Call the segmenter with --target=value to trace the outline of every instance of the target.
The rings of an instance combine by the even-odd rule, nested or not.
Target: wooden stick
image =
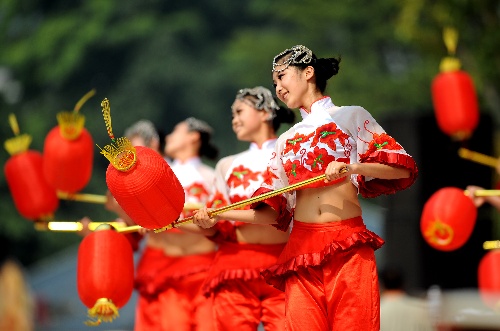
[[[39,221],[34,223],[35,230],[42,231],[67,232],[78,232],[83,230],[83,225],[81,222],[65,221],[53,221],[47,222]],[[116,229],[124,228],[126,227],[125,223],[119,222],[90,222],[88,225],[89,230],[94,231],[99,226],[103,224],[108,224],[112,226]]]
[[[476,162],[477,163],[488,166],[496,168],[500,161],[496,158],[483,154],[463,148],[459,148],[458,153],[461,158]]]
[[[326,179],[326,175],[324,174],[319,176],[315,177],[290,185],[278,190],[272,191],[244,200],[210,211],[209,215],[214,216],[222,213],[226,211],[232,210],[247,206],[253,204],[253,203],[262,201],[268,198],[276,196],[286,192],[292,191],[298,188]],[[183,224],[193,223],[193,216],[190,217],[175,221],[172,223],[162,228],[153,230],[156,233],[163,232],[163,231],[171,229]],[[340,169],[339,174],[342,174],[348,171],[347,165]]]

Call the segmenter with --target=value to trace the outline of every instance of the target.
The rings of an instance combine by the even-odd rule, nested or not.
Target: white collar
[[[250,145],[249,150],[251,151],[260,150],[264,150],[270,148],[274,148],[274,145],[277,139],[275,137],[264,142],[260,148],[259,147],[256,143],[252,142]]]
[[[319,99],[312,103],[311,107],[311,111],[309,112],[306,111],[305,108],[300,107],[300,113],[303,119],[304,119],[308,116],[315,111],[320,109],[324,110],[335,106],[332,101],[330,97],[326,96],[325,96],[320,99]]]
[[[199,166],[202,162],[200,157],[193,157],[183,162],[179,160],[173,160],[172,165],[173,166],[191,166],[195,167]]]

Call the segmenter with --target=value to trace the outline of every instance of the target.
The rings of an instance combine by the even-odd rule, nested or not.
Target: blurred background
[[[473,1],[467,0],[359,1],[293,0],[213,1],[116,1],[0,0],[0,137],[2,142],[14,136],[7,119],[10,112],[16,115],[21,132],[33,136],[31,149],[42,151],[45,135],[57,125],[56,114],[64,110],[70,111],[84,94],[95,88],[96,94],[79,110],[86,118],[85,126],[97,144],[103,146],[109,142],[99,103],[106,97],[110,100],[114,134],[120,137],[127,126],[140,119],[152,120],[164,136],[180,121],[192,115],[204,120],[215,128],[214,140],[223,156],[244,150],[248,145],[235,140],[231,127],[231,106],[237,89],[262,85],[272,89],[271,62],[276,54],[296,44],[306,45],[320,57],[342,57],[340,73],[329,82],[327,91],[336,105],[362,105],[416,158],[420,173],[417,183],[410,189],[390,197],[383,197],[364,202],[374,211],[372,222],[387,243],[379,252],[379,267],[395,263],[405,269],[407,289],[414,292],[425,291],[435,284],[444,290],[473,289],[477,287],[477,266],[483,254],[482,241],[500,239],[498,212],[489,206],[480,207],[477,224],[468,243],[454,252],[439,252],[426,245],[418,228],[423,204],[438,189],[445,186],[465,187],[471,183],[492,189],[498,179],[494,170],[459,158],[456,150],[462,146],[496,157],[500,155],[500,2],[493,0]],[[82,238],[76,234],[38,231],[16,211],[3,172],[0,176],[0,249],[2,256],[14,258],[22,267],[38,302],[37,330],[84,330],[85,308],[77,299],[74,275],[77,247]],[[439,62],[448,54],[442,38],[443,27],[453,26],[459,33],[457,56],[475,84],[481,115],[478,127],[467,141],[455,142],[437,128],[430,89],[432,80],[439,72]],[[102,206],[62,200],[54,219],[75,221],[86,215],[96,221],[109,221],[115,217]],[[105,171],[108,163],[96,146],[92,179],[83,192],[102,195],[106,192]],[[74,313],[78,322],[71,327],[61,321]],[[10,156],[3,147],[0,151],[0,163],[4,165]],[[65,297],[65,301],[49,301],[50,296]],[[117,323],[113,327],[131,328]]]

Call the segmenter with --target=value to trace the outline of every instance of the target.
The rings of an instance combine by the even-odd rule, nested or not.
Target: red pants
[[[271,331],[284,330],[285,314],[285,309],[284,305],[285,295],[284,293],[270,286],[262,279],[246,281],[241,279],[235,279],[221,286],[214,294],[214,298],[213,307],[217,330],[240,331],[256,331],[261,321],[266,331]]]
[[[285,291],[286,331],[302,330],[323,331],[331,330],[340,331],[380,331],[380,307],[379,288],[374,251],[383,244],[383,240],[365,228],[361,217],[342,221],[323,224],[312,224],[295,221],[291,236],[276,265],[264,271],[263,274],[268,282]]]
[[[213,320],[212,300],[205,297],[201,291],[201,286],[207,277],[209,265],[213,259],[214,253],[203,254],[180,257],[160,257],[158,250],[148,248],[143,255],[144,259],[138,270],[137,285],[139,292],[139,298],[136,310],[135,331],[215,331]],[[163,262],[158,265],[162,267],[155,270],[153,263],[146,263],[154,258]]]
[[[285,293],[286,331],[304,330],[313,331],[360,331],[380,331],[380,321],[379,314],[380,308],[379,287],[373,248],[366,246],[359,246],[348,251],[342,252],[320,267],[313,267],[301,269],[287,279]]]
[[[264,325],[266,331],[284,330],[284,293],[268,285],[260,274],[262,270],[274,264],[285,244],[256,244],[225,242],[220,244],[208,277],[204,285],[204,291],[206,295],[212,295],[213,299],[215,322],[218,330],[241,331],[256,331],[261,321]]]

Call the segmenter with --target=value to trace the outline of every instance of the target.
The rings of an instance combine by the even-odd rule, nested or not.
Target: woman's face
[[[262,126],[266,121],[268,115],[265,111],[261,111],[256,109],[247,103],[241,100],[236,99],[232,106],[232,127],[239,141],[253,141],[256,134],[260,131]]]
[[[303,106],[303,97],[305,96],[307,89],[307,80],[303,76],[303,71],[294,66],[290,66],[281,72],[273,72],[273,81],[275,88],[277,97],[290,108],[298,108]],[[277,69],[279,69],[278,65]]]
[[[183,150],[188,147],[193,141],[193,139],[196,139],[196,132],[189,131],[188,123],[184,122],[181,122],[177,124],[172,132],[166,136],[165,147],[164,151],[166,155],[170,157],[175,158],[175,156],[178,152]]]

